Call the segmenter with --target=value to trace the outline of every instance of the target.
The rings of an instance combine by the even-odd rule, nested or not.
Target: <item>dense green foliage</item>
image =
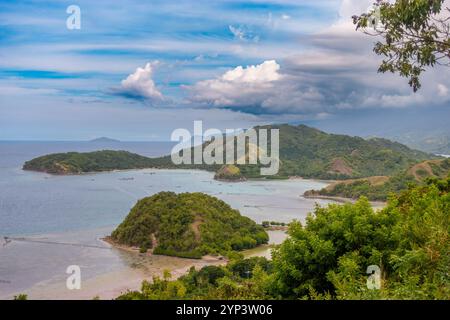
[[[206,266],[199,270],[192,269],[185,275],[174,281],[170,281],[170,273],[166,272],[162,279],[158,277],[154,277],[152,282],[143,281],[141,291],[131,291],[121,295],[116,299],[123,300],[141,300],[148,299],[152,300],[203,299],[254,299],[271,298],[267,294],[267,287],[268,273],[272,273],[272,263],[266,259],[261,257],[254,257],[245,260],[241,259],[235,260],[231,262],[226,266]]]
[[[410,170],[400,173],[388,178],[386,182],[377,184],[373,184],[370,179],[360,179],[350,183],[344,182],[335,184],[317,191],[310,191],[306,192],[306,195],[312,196],[316,195],[323,196],[341,197],[355,199],[365,196],[370,200],[377,201],[386,201],[391,193],[397,193],[408,188],[411,185],[424,185],[427,178],[445,178],[450,172],[450,159],[447,159],[439,161],[432,162],[428,161],[423,163],[427,165],[426,170],[420,167],[415,170],[413,175]]]
[[[145,168],[151,166],[149,158],[125,151],[116,151],[105,150],[86,153],[81,153],[75,152],[52,154],[36,158],[24,164],[23,169],[26,170],[40,171],[55,174],[77,174],[91,172]]]
[[[192,269],[188,274],[174,281],[156,278],[153,283],[143,282],[142,292],[130,292],[120,297],[122,299],[306,299],[450,299],[450,178],[445,180],[429,179],[427,185],[409,189],[391,198],[386,208],[375,212],[366,199],[362,198],[354,204],[338,205],[334,204],[327,207],[316,207],[314,213],[308,216],[304,226],[299,222],[290,223],[289,236],[274,252],[272,262],[261,258],[231,261],[227,267],[208,267],[198,271]],[[380,287],[368,288],[367,268],[374,265],[380,268]]]
[[[314,215],[309,216],[305,226],[298,223],[290,227],[290,238],[283,243],[274,256],[275,282],[275,291],[283,297],[313,297],[318,294],[329,294],[342,299],[355,298],[450,299],[450,262],[449,258],[450,204],[450,179],[441,181],[432,181],[426,186],[410,189],[391,199],[386,208],[378,212],[373,211],[366,199],[362,198],[355,204],[331,205],[327,208],[316,208]],[[382,290],[366,290],[366,268],[370,265],[378,265],[382,272]]]
[[[255,127],[256,131],[263,129],[280,129],[280,135],[280,169],[278,174],[268,178],[285,178],[291,176],[301,176],[307,178],[336,179],[343,179],[365,177],[376,175],[391,175],[402,171],[419,161],[434,157],[422,152],[410,149],[402,144],[379,138],[367,140],[358,137],[330,134],[302,125],[294,126],[285,124]],[[260,178],[260,164],[257,165],[238,165],[242,175],[248,178]],[[217,171],[221,165],[183,165],[179,168],[192,168]],[[166,159],[165,167],[171,167],[170,157]],[[158,158],[160,162],[164,162],[162,158]],[[268,141],[270,146],[270,134]],[[268,151],[270,155],[270,147]]]
[[[450,66],[450,25],[448,17],[450,9],[443,6],[444,0],[404,0],[390,1],[378,0],[374,9],[371,13],[354,16],[353,20],[358,29],[362,28],[367,34],[376,35],[378,39],[383,39],[375,44],[374,52],[384,58],[378,72],[394,72],[409,79],[409,83],[415,92],[422,86],[419,77],[426,67],[432,67],[438,64]],[[443,14],[438,16],[439,12]]]
[[[383,139],[365,139],[343,135],[328,134],[319,130],[302,125],[297,126],[285,125],[255,127],[257,131],[261,129],[280,129],[280,169],[278,174],[268,178],[285,178],[291,176],[301,176],[307,178],[334,179],[343,179],[367,177],[375,175],[391,175],[401,172],[413,164],[423,160],[433,158],[428,154],[410,149],[404,145]],[[100,151],[89,153],[77,153],[55,154],[34,159],[24,164],[24,169],[63,174],[118,169],[146,168],[201,169],[215,172],[221,169],[222,165],[208,165],[204,164],[192,165],[187,164],[179,165],[174,165],[170,156],[155,158],[148,158],[121,151]],[[256,165],[236,165],[240,170],[240,174],[247,178],[260,178],[260,164]]]
[[[153,247],[153,254],[160,254],[193,258],[199,258],[206,254],[222,254],[226,255],[233,250],[241,250],[255,247],[268,242],[268,236],[264,229],[248,218],[240,215],[239,211],[233,209],[226,203],[214,197],[199,193],[187,193],[177,194],[170,192],[162,192],[138,201],[126,218],[110,236],[116,243],[139,247],[144,251]]]
[[[358,137],[330,134],[301,125],[297,126],[282,125],[263,127],[269,129],[280,129],[280,145],[281,165],[279,175],[284,176],[301,176],[307,178],[313,178],[332,179],[365,177],[377,175],[390,175],[405,169],[418,160],[423,160],[431,157],[424,153],[410,149],[404,145],[384,139],[374,139],[366,140]]]

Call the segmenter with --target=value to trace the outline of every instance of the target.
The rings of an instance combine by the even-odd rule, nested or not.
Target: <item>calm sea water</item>
[[[203,192],[220,198],[256,221],[272,220],[286,222],[296,219],[303,220],[308,212],[313,208],[316,201],[300,197],[304,191],[324,187],[324,182],[305,180],[273,181],[250,181],[239,183],[227,183],[215,181],[212,173],[200,171],[176,170],[135,170],[72,176],[53,176],[41,173],[27,172],[20,169],[24,162],[37,156],[55,152],[100,150],[105,149],[126,150],[148,156],[158,156],[170,153],[173,144],[164,142],[142,143],[43,142],[0,142],[0,298],[8,298],[14,293],[21,292],[33,286],[42,287],[59,282],[64,286],[67,266],[75,264],[83,268],[83,277],[93,277],[128,266],[129,262],[123,254],[108,247],[98,239],[109,234],[124,218],[138,199],[163,191],[184,192]],[[20,238],[7,244],[3,240],[4,236]],[[86,247],[67,244],[78,244],[101,247]],[[322,205],[328,201],[317,201]]]

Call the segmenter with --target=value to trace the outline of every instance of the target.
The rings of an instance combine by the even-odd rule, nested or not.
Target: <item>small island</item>
[[[102,150],[93,152],[81,153],[75,152],[51,154],[39,157],[26,162],[23,166],[24,170],[43,172],[51,174],[64,175],[79,174],[93,172],[99,172],[117,170],[140,169],[152,167],[151,159],[143,156],[125,151]]]
[[[96,143],[118,143],[122,141],[106,137],[101,137],[90,140],[89,142]]]
[[[216,172],[214,178],[215,180],[228,181],[235,181],[233,182],[245,181],[246,179],[242,174],[240,169],[237,166],[233,165],[224,165]]]
[[[184,193],[178,194],[171,192],[161,192],[152,196],[142,199],[133,207],[128,215],[107,240],[113,244],[139,249],[142,254],[149,250],[154,254],[173,256],[198,259],[206,255],[218,255],[227,256],[232,252],[251,248],[268,243],[269,238],[264,228],[249,218],[243,216],[224,202],[214,197],[201,193]]]

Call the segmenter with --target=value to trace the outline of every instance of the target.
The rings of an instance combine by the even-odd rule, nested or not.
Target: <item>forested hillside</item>
[[[300,176],[306,178],[335,179],[346,179],[385,175],[390,176],[401,172],[421,161],[433,158],[430,154],[410,149],[402,144],[379,138],[366,140],[362,138],[343,135],[329,134],[319,130],[302,125],[295,126],[289,125],[274,125],[270,126],[255,127],[257,132],[262,129],[280,129],[279,149],[280,167],[278,174],[274,178],[280,178],[292,176]],[[220,169],[223,165],[190,164],[174,165],[170,155],[157,158],[148,158],[123,151],[97,151],[99,152],[53,154],[37,158],[25,163],[24,170],[42,171],[55,174],[75,174],[96,171],[106,171],[116,169],[166,168],[191,168],[215,171]],[[248,178],[261,177],[260,164],[252,165],[236,165],[243,177]],[[259,149],[266,149],[266,146],[258,145]],[[203,148],[207,146],[206,142],[204,145],[196,148]],[[268,134],[269,140],[270,147],[270,134]]]
[[[255,247],[268,242],[268,236],[263,227],[257,224],[249,218],[240,215],[239,211],[233,209],[226,203],[214,197],[199,193],[188,193],[176,194],[172,192],[162,192],[138,201],[126,218],[111,235],[111,239],[117,243],[138,247],[144,252],[151,249],[154,254],[160,254],[193,258],[199,258],[207,254],[220,254],[225,255],[234,250],[241,250]]]
[[[119,299],[337,299],[437,299],[450,300],[450,237],[450,179],[429,181],[425,186],[417,187],[404,191],[390,200],[386,208],[375,212],[364,198],[353,204],[338,205],[334,204],[327,207],[317,207],[304,224],[296,222],[289,225],[289,237],[275,250],[272,262],[262,258],[240,259],[233,260],[225,267],[206,267],[198,271],[193,269],[186,275],[177,280],[155,278],[153,283],[143,282],[141,291],[129,292],[120,296]],[[379,271],[368,286],[368,266]]]

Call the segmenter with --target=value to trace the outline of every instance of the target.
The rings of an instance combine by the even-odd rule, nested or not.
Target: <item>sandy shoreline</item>
[[[109,272],[87,279],[82,279],[81,290],[67,290],[65,277],[51,283],[44,281],[35,285],[27,290],[13,294],[26,293],[29,299],[36,300],[52,299],[53,300],[90,300],[96,297],[103,300],[111,300],[128,291],[139,290],[143,280],[151,281],[154,276],[162,277],[164,271],[168,271],[172,274],[172,279],[176,279],[185,274],[193,267],[198,270],[206,266],[214,265],[219,266],[226,265],[229,261],[219,257],[209,256],[205,256],[201,259],[191,259],[158,255],[152,255],[151,253],[139,254],[139,249],[115,244],[108,239],[100,239],[125,256],[127,262],[125,266],[119,270]],[[247,258],[257,256],[262,256],[270,259],[270,250],[274,247],[272,245],[281,243],[287,236],[284,230],[268,231],[270,236],[270,244],[260,246],[256,248],[242,251],[243,255]],[[12,299],[13,295],[1,299]]]
[[[165,271],[169,271],[174,279],[186,274],[192,266],[197,270],[210,265],[224,265],[229,262],[224,259],[206,256],[201,259],[189,259],[174,257],[145,254],[141,254],[133,249],[115,248],[115,249],[126,252],[130,258],[129,265],[124,267],[120,270],[106,273],[89,279],[82,280],[80,290],[68,290],[66,287],[66,280],[65,278],[50,284],[46,282],[39,283],[27,290],[19,293],[26,293],[29,299],[34,300],[44,300],[48,299],[57,300],[90,300],[96,297],[103,300],[111,300],[128,291],[140,290],[143,280],[152,281],[153,277],[161,277]]]

